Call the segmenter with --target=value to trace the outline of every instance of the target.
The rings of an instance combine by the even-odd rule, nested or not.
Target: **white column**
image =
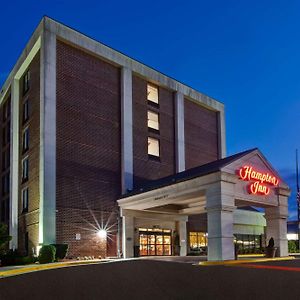
[[[185,143],[184,122],[184,95],[180,92],[176,92],[175,95],[175,122],[176,144],[176,171],[177,173],[185,170]]]
[[[133,190],[133,131],[132,108],[132,72],[130,69],[123,67],[121,71],[121,118],[122,126],[121,124],[122,132],[121,137],[122,159],[122,193],[126,193],[128,190]]]
[[[12,83],[11,90],[11,146],[11,172],[10,179],[11,177],[10,204],[10,217],[9,232],[13,239],[10,242],[10,249],[18,249],[18,210],[19,188],[19,96],[19,79],[14,79]]]
[[[272,236],[274,240],[274,246],[278,248],[276,255],[281,257],[288,256],[288,251],[287,228],[288,206],[288,197],[290,192],[286,190],[278,190],[278,206],[276,207],[265,208],[266,228],[266,241],[267,243]]]
[[[187,254],[187,232],[186,221],[178,221],[178,228],[180,243],[180,256],[186,256]]]
[[[41,71],[40,82],[40,206],[39,229],[39,243],[55,243],[56,239],[56,38],[55,34],[45,30],[42,36],[40,73]]]
[[[134,257],[134,236],[135,238],[134,231],[134,217],[125,215],[123,215],[122,218],[122,222],[123,226],[122,230],[123,232],[122,236],[123,252],[123,258],[130,258]]]
[[[234,259],[234,251],[233,228],[233,213],[236,207],[234,205],[234,183],[221,181],[213,185],[208,189],[206,194],[208,225],[208,260],[213,261],[217,261],[230,260]]]

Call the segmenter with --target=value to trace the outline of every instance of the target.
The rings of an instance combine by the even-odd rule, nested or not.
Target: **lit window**
[[[200,232],[191,232],[189,233],[190,243],[190,247],[192,250],[196,250],[200,248],[201,247],[206,247],[207,245],[207,237],[206,233]]]
[[[28,157],[24,159],[23,158],[22,165],[22,181],[24,181],[28,180],[29,170],[29,161]]]
[[[153,128],[151,129],[159,130],[159,117],[158,113],[152,112],[153,111],[148,111],[148,128]]]
[[[148,137],[148,154],[154,156],[158,157],[160,156],[159,145],[159,140],[154,138]]]
[[[29,118],[29,100],[27,99],[23,104],[23,123],[25,123]]]
[[[28,210],[29,196],[29,192],[28,188],[26,188],[22,190],[22,210],[23,212],[27,212]]]
[[[26,128],[23,133],[23,152],[27,151],[29,148],[29,128]]]
[[[147,100],[157,104],[159,104],[158,89],[158,88],[152,85],[148,84],[147,87]]]
[[[29,90],[30,86],[30,71],[28,70],[25,74],[23,78],[23,94],[24,94]]]

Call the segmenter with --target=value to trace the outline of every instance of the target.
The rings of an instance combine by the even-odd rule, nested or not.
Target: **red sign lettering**
[[[251,166],[246,165],[239,169],[239,174],[241,179],[245,181],[255,181],[249,185],[249,193],[252,194],[269,195],[270,191],[270,187],[266,186],[269,185],[274,186],[278,186],[279,182],[278,178],[268,173],[260,172],[256,170]]]

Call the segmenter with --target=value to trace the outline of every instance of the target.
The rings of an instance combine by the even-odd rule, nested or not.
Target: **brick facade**
[[[189,100],[185,99],[184,101],[185,129],[185,154],[186,170],[218,159],[218,122],[217,113],[211,110],[209,110]]]
[[[56,221],[57,231],[57,243],[68,243],[70,247],[69,256],[77,256],[92,255],[97,256],[106,254],[100,246],[99,239],[96,234],[97,229],[102,222],[112,225],[116,223],[116,217],[117,205],[116,201],[119,197],[121,192],[120,107],[120,70],[112,65],[105,62],[85,52],[58,41],[57,46],[57,146],[56,161],[57,165],[56,198],[57,217]],[[110,247],[107,250],[107,255],[116,255],[116,243],[109,243]],[[113,237],[115,241],[116,226],[112,226]],[[80,240],[75,240],[76,234],[80,234]]]

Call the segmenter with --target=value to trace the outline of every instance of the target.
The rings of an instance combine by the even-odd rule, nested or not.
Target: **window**
[[[22,146],[23,152],[27,151],[29,148],[29,128],[26,128],[23,133],[23,142]]]
[[[9,118],[10,114],[10,102],[11,104],[10,100],[9,100],[5,102],[3,106],[3,122],[7,120]]]
[[[29,170],[29,160],[27,156],[24,160],[23,158],[22,165],[22,180],[23,182],[27,180],[28,180]]]
[[[26,188],[22,190],[22,212],[27,212],[28,210],[29,196],[29,192],[28,188]]]
[[[189,233],[190,245],[190,249],[193,250],[197,250],[201,248],[199,247],[206,247],[207,245],[207,234],[203,232],[191,232]]]
[[[10,149],[8,149],[2,153],[2,169],[3,171],[7,169],[9,167],[10,163]]]
[[[147,100],[158,105],[159,103],[159,101],[158,88],[150,84],[148,84],[147,87]]]
[[[24,94],[29,90],[30,86],[30,71],[28,70],[25,74],[23,78],[23,94]]]
[[[3,196],[9,193],[10,187],[10,177],[8,172],[7,174],[3,175],[2,180],[2,194]]]
[[[148,155],[155,156],[155,157],[159,157],[160,155],[160,151],[159,140],[154,138],[148,137]]]
[[[159,117],[158,113],[153,112],[148,110],[148,128],[150,128],[158,131],[159,129]]]
[[[1,204],[1,222],[5,222],[6,221],[5,216],[6,218],[5,207],[5,201],[2,201]]]
[[[28,122],[29,116],[29,99],[27,99],[23,104],[23,122],[24,124],[27,120]]]

